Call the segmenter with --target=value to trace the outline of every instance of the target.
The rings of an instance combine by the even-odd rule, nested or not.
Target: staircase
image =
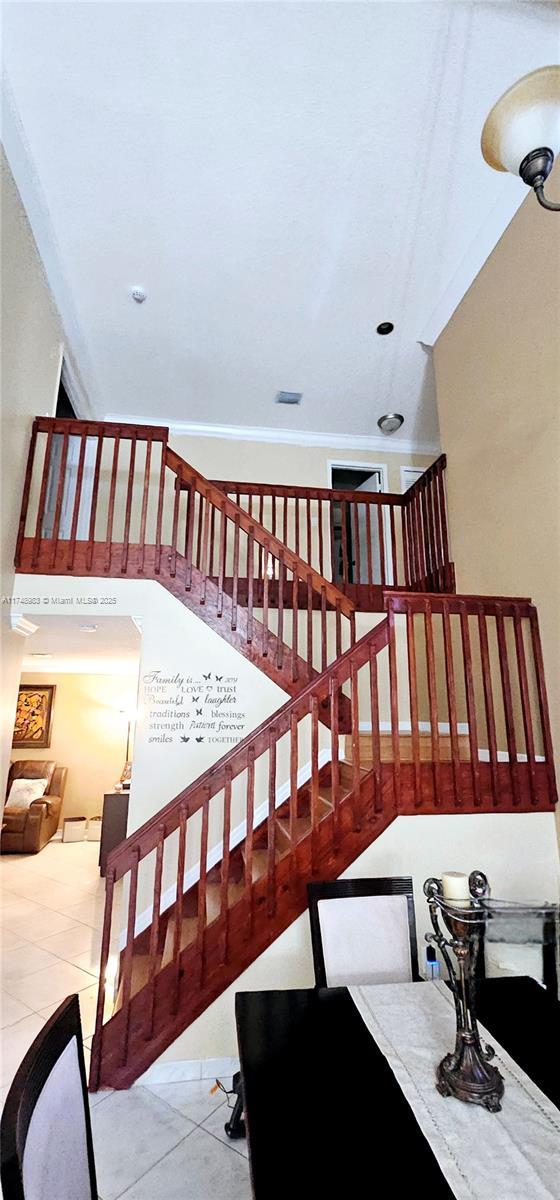
[[[37,418],[33,426],[16,554],[17,570],[45,574],[156,579],[285,690],[289,700],[272,716],[123,842],[109,857],[96,1030],[93,1044],[90,1086],[127,1087],[306,907],[306,883],[313,878],[336,878],[399,814],[548,811],[557,799],[538,619],[528,598],[456,596],[447,542],[442,458],[402,497],[207,481],[168,447],[166,429]],[[376,613],[377,624],[356,641],[356,609]]]

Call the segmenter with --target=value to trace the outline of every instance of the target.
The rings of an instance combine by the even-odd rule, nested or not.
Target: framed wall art
[[[20,684],[19,689],[12,747],[18,749],[49,748],[51,741],[51,733],[56,685],[32,684]]]

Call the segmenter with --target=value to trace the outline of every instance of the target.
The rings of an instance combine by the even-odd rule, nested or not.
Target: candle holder
[[[491,1061],[495,1053],[493,1047],[481,1043],[476,1016],[476,969],[481,947],[481,936],[484,929],[485,915],[479,900],[488,893],[488,880],[482,872],[476,870],[468,877],[472,900],[450,901],[444,898],[441,880],[434,878],[429,879],[423,884],[435,933],[426,935],[426,940],[437,943],[445,961],[454,998],[456,1017],[456,1036],[455,1051],[444,1056],[437,1069],[437,1090],[444,1096],[452,1095],[464,1101],[481,1105],[493,1112],[499,1111],[504,1090],[503,1078]],[[440,915],[443,919],[452,938],[446,938],[440,927]],[[449,950],[454,952],[457,964],[455,968]]]
[[[539,921],[540,935],[527,936],[526,941],[543,941],[543,929],[552,919],[553,925],[558,919],[558,905],[529,905],[489,899],[488,880],[482,871],[473,871],[469,877],[470,900],[451,900],[443,896],[442,880],[435,878],[427,879],[424,885],[434,932],[426,935],[426,941],[437,943],[447,967],[456,1013],[456,1033],[455,1050],[444,1057],[437,1068],[437,1090],[444,1096],[453,1096],[465,1102],[481,1105],[491,1112],[500,1112],[504,1086],[503,1078],[492,1062],[495,1052],[493,1047],[482,1042],[476,1018],[476,988],[486,923],[503,917],[511,925],[511,921]],[[445,937],[440,924],[441,917],[451,937]],[[454,965],[450,950],[457,961]]]

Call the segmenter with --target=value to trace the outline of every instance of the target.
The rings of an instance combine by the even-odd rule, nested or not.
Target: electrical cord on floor
[[[213,1086],[210,1091],[210,1095],[214,1096],[218,1091],[222,1091],[226,1097],[228,1108],[233,1109],[237,1100],[237,1092],[234,1090],[228,1090],[220,1079],[216,1078]],[[230,1097],[234,1098],[230,1103]]]

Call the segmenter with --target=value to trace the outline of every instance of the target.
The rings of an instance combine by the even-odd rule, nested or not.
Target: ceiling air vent
[[[274,403],[286,405],[300,405],[302,398],[302,393],[283,391],[279,391],[276,395]]]

